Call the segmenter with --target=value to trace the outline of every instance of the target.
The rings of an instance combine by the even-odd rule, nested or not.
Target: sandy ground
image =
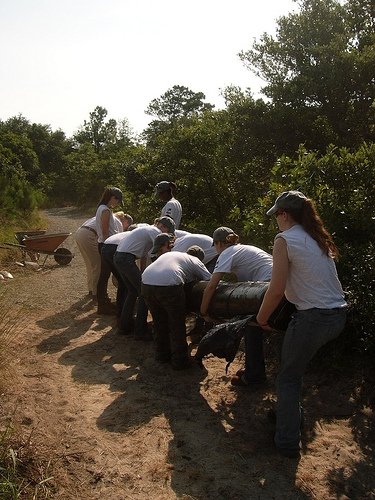
[[[343,373],[334,368],[321,370],[315,364],[306,376],[304,393],[306,417],[303,453],[300,460],[282,458],[275,453],[272,442],[273,427],[266,417],[275,397],[274,384],[280,340],[278,334],[266,338],[269,386],[258,392],[230,387],[230,376],[243,364],[241,351],[226,376],[225,361],[214,358],[206,359],[204,371],[197,367],[185,372],[177,372],[154,361],[153,345],[117,335],[113,317],[99,317],[86,296],[84,265],[72,236],[63,244],[75,253],[72,263],[65,267],[58,266],[50,256],[41,272],[14,266],[11,270],[15,277],[4,285],[14,308],[24,307],[26,326],[14,346],[14,383],[2,397],[3,417],[11,415],[21,434],[33,442],[48,464],[52,499],[231,499],[352,499],[375,498],[373,396],[373,381],[364,380],[362,373]],[[71,208],[46,211],[49,231],[75,231],[87,217]],[[112,284],[109,292],[114,297]]]

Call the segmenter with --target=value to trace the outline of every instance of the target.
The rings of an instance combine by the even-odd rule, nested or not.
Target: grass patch
[[[22,499],[46,499],[51,498],[52,486],[52,478],[49,473],[50,465],[47,461],[40,459],[31,439],[31,435],[26,439],[22,438],[21,431],[17,432],[12,423],[14,418],[0,413],[0,498],[5,500]],[[7,389],[11,383],[15,384],[15,376],[13,365],[16,358],[16,350],[20,345],[18,341],[19,336],[25,328],[30,317],[30,312],[26,311],[24,306],[16,306],[11,298],[3,290],[0,294],[0,383],[1,399],[6,398]]]
[[[54,490],[53,483],[54,479],[50,472],[51,467],[51,463],[42,459],[32,442],[31,435],[25,440],[18,437],[10,422],[8,422],[5,427],[0,433],[0,498],[6,500],[27,500],[31,499],[36,500],[48,499],[52,498]]]

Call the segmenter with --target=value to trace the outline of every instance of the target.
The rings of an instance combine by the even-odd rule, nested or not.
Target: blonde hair
[[[121,222],[125,217],[125,213],[122,211],[118,211],[114,213],[114,217],[115,215]]]

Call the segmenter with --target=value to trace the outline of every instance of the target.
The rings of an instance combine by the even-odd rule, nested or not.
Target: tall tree
[[[167,90],[161,97],[153,100],[149,105],[146,111],[147,114],[154,116],[159,120],[164,121],[170,121],[185,117],[191,117],[202,112],[212,110],[215,106],[204,102],[205,96],[202,92],[194,92],[186,87],[178,85],[174,85],[171,89]]]
[[[336,0],[300,0],[300,12],[279,18],[276,38],[264,32],[259,41],[254,42],[251,50],[240,52],[240,57],[247,67],[267,82],[263,90],[264,94],[271,99],[275,105],[282,106],[301,111],[305,118],[307,132],[312,125],[326,127],[328,136],[337,136],[338,143],[352,145],[374,138],[373,122],[374,118],[375,80],[374,76],[375,58],[375,27],[373,3],[369,0],[349,0],[342,5]]]
[[[74,136],[74,138],[78,144],[91,143],[96,153],[100,153],[100,152],[104,145],[114,143],[116,140],[117,125],[116,120],[110,119],[106,122],[108,111],[104,108],[100,106],[97,106],[94,111],[89,114],[90,118],[88,122],[85,120],[83,125],[79,131]]]

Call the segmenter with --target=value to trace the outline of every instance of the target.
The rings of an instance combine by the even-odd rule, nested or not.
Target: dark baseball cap
[[[275,214],[279,210],[286,210],[284,211],[293,210],[297,210],[301,209],[304,203],[307,198],[303,193],[299,191],[292,190],[290,191],[286,191],[280,194],[277,198],[274,204],[266,213],[266,215],[271,215]]]
[[[166,216],[161,216],[163,217],[160,217],[157,223],[159,224],[160,223],[167,227],[168,232],[174,234],[175,232],[175,224],[174,220],[170,217]]]
[[[151,250],[151,255],[155,255],[161,247],[167,243],[174,243],[175,239],[175,238],[173,234],[166,233],[162,233],[157,235],[154,240],[153,246]]]
[[[232,234],[235,234],[233,230],[231,228],[222,226],[222,227],[217,228],[214,232],[212,237],[213,239],[212,247],[213,246],[215,242],[227,242],[226,237]]]

